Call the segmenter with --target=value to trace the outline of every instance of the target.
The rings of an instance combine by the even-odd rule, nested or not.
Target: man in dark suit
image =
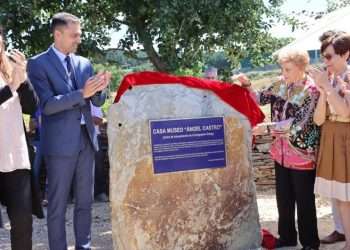
[[[47,51],[35,56],[28,61],[28,74],[39,97],[42,114],[41,146],[47,167],[48,187],[48,212],[47,216],[49,245],[51,250],[67,250],[65,223],[65,217],[67,202],[72,184],[75,198],[74,221],[74,230],[76,242],[76,249],[91,249],[91,209],[93,198],[93,176],[94,150],[98,149],[97,140],[91,115],[90,106],[90,101],[96,106],[100,106],[104,103],[105,97],[104,91],[110,79],[110,73],[103,72],[93,76],[93,69],[89,60],[83,57],[74,54],[81,41],[81,31],[79,18],[68,13],[56,13],[51,20],[51,26],[54,39],[54,43]]]

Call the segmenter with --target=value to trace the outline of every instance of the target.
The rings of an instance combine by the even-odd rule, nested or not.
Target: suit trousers
[[[297,243],[297,234],[295,224],[295,204],[297,208],[297,219],[300,243],[304,247],[308,246],[314,248],[318,248],[320,244],[318,234],[314,189],[315,175],[315,170],[294,170],[286,168],[276,162],[275,163],[276,187],[276,197],[279,216],[278,225],[278,232],[282,241],[285,242],[295,244]]]
[[[95,176],[94,195],[96,196],[103,193],[106,194],[108,193],[107,182],[107,174],[104,167],[105,167],[104,160],[105,155],[102,149],[102,142],[101,135],[98,135],[97,139],[98,141],[99,149],[95,154]]]
[[[87,249],[91,249],[91,211],[93,199],[93,182],[94,176],[93,172],[94,158],[94,151],[85,126],[81,126],[80,146],[80,150],[77,155],[69,156],[54,156],[56,155],[45,156],[47,167],[48,189],[48,206],[47,219],[49,244],[50,250],[66,250],[67,246],[65,224],[65,218],[68,198],[72,186],[75,198],[74,211],[74,219],[73,219],[75,239],[75,246],[76,250]]]
[[[0,172],[0,190],[1,200],[7,208],[7,213],[9,217],[11,228],[10,234],[11,236],[11,250],[32,250],[32,205],[31,182],[30,170],[21,169],[23,170],[16,170],[8,173]]]

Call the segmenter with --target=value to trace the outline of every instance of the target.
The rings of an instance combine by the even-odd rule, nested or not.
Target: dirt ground
[[[278,217],[277,210],[277,206],[275,196],[275,190],[272,188],[267,188],[257,187],[257,193],[259,213],[261,227],[267,229],[277,237],[277,221]],[[331,208],[331,204],[329,200],[324,199],[317,197],[316,201],[318,224],[319,237],[322,238],[327,235],[334,230],[332,216]],[[344,247],[344,243],[336,243],[338,244],[324,245],[320,245],[320,250],[340,250]],[[282,250],[292,250],[299,249],[302,247],[300,245],[296,248],[279,248]]]
[[[113,250],[112,240],[112,236],[110,220],[110,212],[109,203],[95,203],[93,208],[92,243],[93,249],[104,250]],[[277,213],[274,189],[270,187],[257,187],[257,194],[261,226],[268,229],[268,230],[276,235],[277,230],[277,226],[276,222],[278,217]],[[333,226],[331,214],[331,209],[329,201],[317,198],[317,209],[319,233],[320,237],[323,237],[333,230]],[[47,233],[46,220],[40,220],[34,219],[33,246],[33,250],[48,250],[47,239]],[[5,221],[5,229],[0,229],[0,250],[10,250],[9,229],[8,219],[4,209],[2,209],[2,214]],[[74,250],[74,239],[72,217],[73,209],[73,205],[69,205],[67,215],[66,226],[67,224],[67,237],[70,250]],[[321,245],[320,250],[340,250],[345,243],[340,243],[327,246],[328,245]],[[298,248],[284,248],[283,250],[291,249],[289,250],[300,249],[300,245]]]

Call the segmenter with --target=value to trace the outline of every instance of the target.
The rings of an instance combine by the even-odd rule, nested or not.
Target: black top
[[[17,90],[22,108],[22,112],[25,114],[30,114],[28,115],[34,114],[37,108],[39,100],[29,80],[26,80],[25,82],[21,84],[19,88]],[[5,102],[13,96],[9,86],[5,86],[5,87],[0,88],[0,105]]]

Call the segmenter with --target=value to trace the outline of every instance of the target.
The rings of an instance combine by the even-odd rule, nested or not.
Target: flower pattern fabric
[[[271,122],[279,122],[287,119],[294,118],[289,133],[289,140],[292,145],[300,149],[310,152],[314,152],[318,146],[320,137],[320,129],[313,121],[313,114],[319,97],[319,93],[316,88],[312,79],[308,77],[305,80],[299,83],[292,83],[287,85],[285,82],[281,81],[276,82],[266,89],[258,93],[258,100],[260,105],[271,104]]]

